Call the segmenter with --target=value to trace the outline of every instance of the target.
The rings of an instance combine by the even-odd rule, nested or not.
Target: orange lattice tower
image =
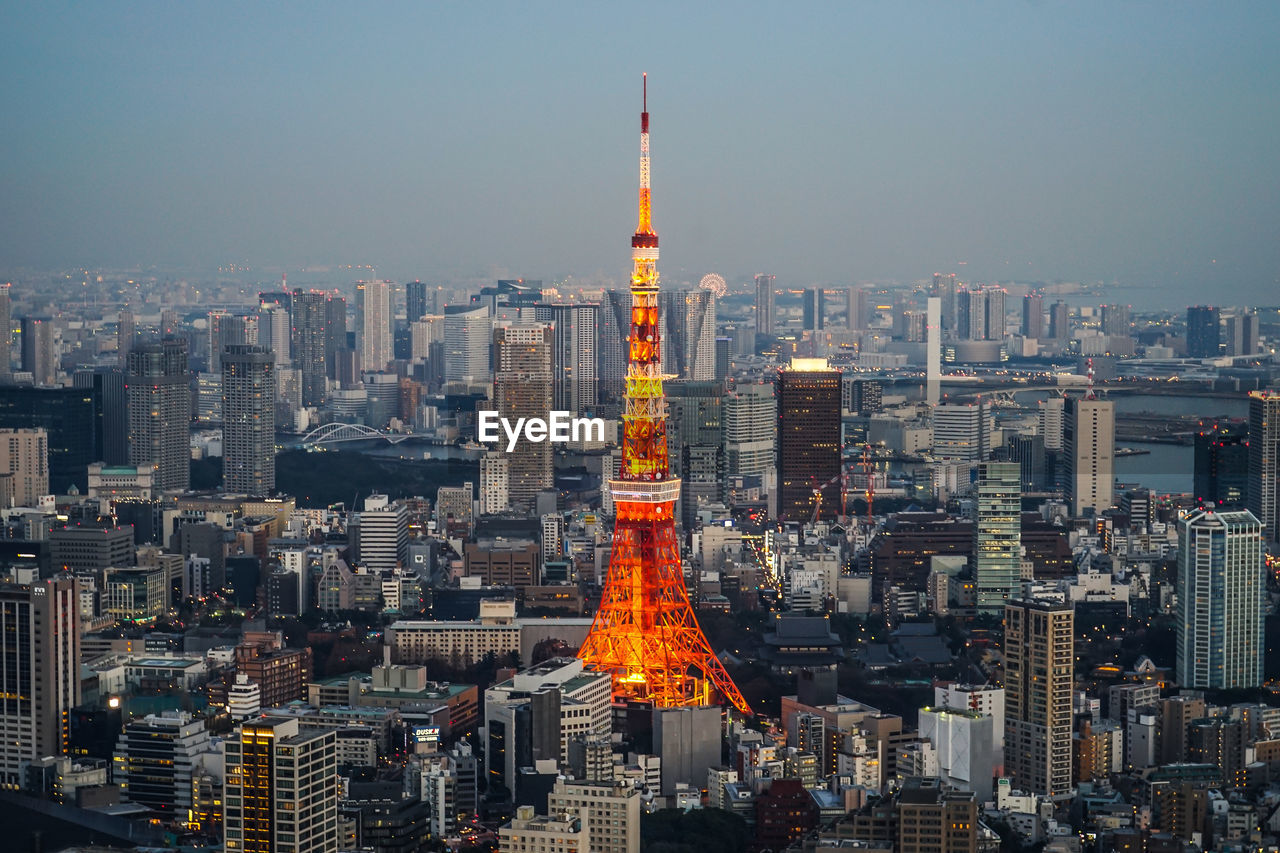
[[[686,591],[674,521],[674,506],[680,492],[680,480],[669,476],[666,437],[666,406],[661,375],[657,261],[659,240],[651,224],[647,80],[641,130],[639,225],[632,239],[631,322],[623,420],[623,447],[619,479],[608,481],[617,512],[612,555],[599,610],[578,655],[589,668],[612,673],[614,701],[645,701],[656,707],[674,707],[727,701],[749,715],[745,700],[710,647],[697,622]]]

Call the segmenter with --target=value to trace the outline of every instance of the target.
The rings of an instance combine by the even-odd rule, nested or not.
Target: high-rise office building
[[[112,779],[120,786],[122,800],[183,817],[192,805],[192,780],[199,755],[210,750],[210,737],[204,719],[192,719],[190,714],[175,711],[131,720],[120,733],[113,756]]]
[[[1045,450],[1056,452],[1063,450],[1065,398],[1055,395],[1038,402],[1038,419],[1037,426],[1039,434],[1043,436]]]
[[[757,334],[774,335],[776,327],[775,289],[775,276],[767,274],[756,274],[755,279],[756,292],[755,305],[755,327]]]
[[[956,294],[956,310],[957,318],[956,337],[962,340],[1003,340],[1005,327],[1005,289],[995,285],[982,285],[971,289],[961,287]]]
[[[1208,508],[1241,507],[1245,505],[1249,475],[1249,442],[1247,428],[1215,425],[1198,432],[1194,439],[1194,483],[1193,494],[1196,500]]]
[[[552,407],[552,331],[550,327],[532,323],[522,323],[494,330],[493,338],[495,359],[494,404],[499,414],[514,425],[520,418],[545,418]],[[507,453],[505,441],[500,450],[509,460],[509,496],[513,506],[531,508],[539,492],[554,487],[552,444],[548,441],[532,442],[522,436],[511,453]]]
[[[10,288],[10,283],[0,284],[0,379],[6,380],[12,374],[12,306]]]
[[[1262,528],[1257,518],[1248,511],[1195,510],[1178,520],[1177,629],[1176,671],[1178,684],[1185,688],[1226,689],[1259,687],[1263,679],[1263,609],[1265,597]]]
[[[326,374],[329,379],[339,379],[339,353],[349,351],[348,338],[347,306],[345,297],[327,291],[324,295],[324,353]]]
[[[81,702],[79,585],[72,577],[64,576],[54,580],[43,580],[30,585],[0,584],[0,673],[4,674],[5,701],[0,702],[0,786],[12,790],[22,787],[24,766],[41,758],[67,753],[70,741],[70,711]]]
[[[593,411],[597,402],[596,355],[598,306],[592,305],[556,305],[552,307],[553,339],[554,409],[581,414]]]
[[[869,326],[871,319],[871,308],[870,295],[865,288],[855,287],[846,290],[846,327],[850,330],[858,330],[865,329]]]
[[[991,455],[993,423],[988,404],[981,399],[974,403],[946,403],[936,406],[932,413],[932,454],[943,460],[973,463],[985,460]]]
[[[49,494],[48,445],[48,436],[44,429],[10,429],[0,428],[0,503],[0,507],[5,508],[12,506],[35,507],[42,496]]]
[[[1021,574],[1021,466],[1015,462],[982,462],[978,469],[974,559],[978,611],[990,613],[1002,613],[1005,604],[1018,590]]]
[[[265,347],[273,354],[273,360],[277,369],[287,367],[291,363],[292,353],[291,343],[290,313],[284,306],[273,304],[265,304],[259,307],[258,316],[259,335],[258,344]]]
[[[1071,605],[1047,602],[1012,600],[1005,606],[1005,766],[1016,788],[1055,798],[1070,794],[1072,786],[1072,700],[1074,665],[1074,611]]]
[[[723,417],[726,476],[764,476],[775,464],[775,446],[778,429],[778,413],[774,384],[739,384],[723,398]]]
[[[1057,341],[1064,341],[1069,339],[1071,331],[1070,314],[1070,307],[1066,302],[1059,300],[1052,305],[1049,310],[1049,337]]]
[[[779,371],[775,387],[778,416],[778,479],[779,485],[778,518],[790,521],[807,521],[812,515],[815,499],[820,499],[819,517],[829,519],[841,512],[841,423],[840,418],[841,374],[823,359],[798,359],[793,359],[790,366]],[[814,494],[820,489],[820,498]]]
[[[321,292],[296,290],[292,295],[290,312],[292,325],[291,346],[294,365],[301,373],[302,387],[302,405],[307,406],[319,406],[325,402],[327,391],[327,366],[326,357],[328,342],[327,295]]]
[[[1063,447],[1068,501],[1074,515],[1099,514],[1114,505],[1114,447],[1115,421],[1114,402],[1086,397],[1081,398],[1071,397],[1065,398],[1063,418]]]
[[[934,273],[929,296],[940,298],[941,324],[942,329],[948,332],[954,332],[956,320],[956,296],[959,284],[956,274],[948,274]]]
[[[19,386],[0,387],[0,428],[15,429],[41,428],[47,433],[49,490],[65,495],[73,484],[84,493],[87,488],[87,467],[98,460],[120,465],[128,459],[123,430],[118,430],[114,436],[119,446],[112,449],[121,455],[107,456],[103,446],[107,419],[113,416],[112,426],[121,426],[127,406],[123,403],[123,378],[111,368],[115,382],[121,387],[110,391],[111,410],[105,411],[103,393],[92,384],[98,374],[87,374],[88,387],[38,389]]]
[[[1104,335],[1111,336],[1128,336],[1130,332],[1130,309],[1128,305],[1109,304],[1101,306],[1101,330]]]
[[[243,344],[233,344],[225,347],[222,354],[223,488],[228,492],[260,496],[271,495],[275,489],[275,409],[276,385],[274,357],[266,347]]]
[[[1247,499],[1248,508],[1263,526],[1264,535],[1269,542],[1280,540],[1280,391],[1254,391],[1249,394],[1248,442],[1249,448]]]
[[[357,336],[357,349],[360,354],[360,365],[363,371],[382,371],[392,359],[392,318],[390,292],[391,282],[383,280],[360,281],[356,284]]]
[[[692,525],[701,504],[722,502],[723,496],[724,472],[723,423],[724,389],[719,382],[678,380],[665,384],[668,406],[667,446],[670,471],[672,476],[681,478],[680,514],[686,528]]]
[[[821,288],[808,288],[802,292],[802,330],[823,330],[825,320],[825,290]]]
[[[461,383],[470,385],[487,384],[490,380],[490,346],[492,339],[492,321],[487,307],[474,308],[459,306],[447,306],[444,319],[444,378],[447,383]]]
[[[168,339],[158,343],[136,347],[129,355],[129,372],[126,383],[129,411],[129,465],[147,464],[153,467],[153,487],[157,490],[185,490],[189,487],[191,399],[188,371],[187,341],[179,339]]]
[[[339,848],[337,824],[339,798],[336,733],[334,729],[303,728],[297,719],[261,717],[242,723],[225,742],[225,780],[224,848],[235,853],[335,853]]]
[[[1187,356],[1194,358],[1213,358],[1220,354],[1221,335],[1220,322],[1220,313],[1217,307],[1203,306],[1189,306],[1187,310]]]
[[[136,343],[136,320],[132,311],[126,308],[122,308],[119,313],[117,327],[117,355],[118,363],[122,368],[127,365],[128,354]]]
[[[428,296],[427,283],[416,280],[405,284],[406,316],[407,322],[412,323],[433,312],[428,302]]]
[[[617,401],[622,399],[628,359],[628,338],[631,320],[631,295],[629,290],[608,290],[603,293],[598,318],[599,341],[597,351],[597,376],[599,383],[601,400]]]
[[[388,571],[407,564],[409,537],[409,510],[403,502],[391,502],[387,495],[369,495],[365,500],[363,509],[359,514],[359,563],[372,571]]]
[[[1226,333],[1226,354],[1232,356],[1243,356],[1252,355],[1259,352],[1259,322],[1257,314],[1247,311],[1241,311],[1225,319]]]
[[[1022,305],[1022,320],[1021,331],[1024,338],[1038,340],[1045,337],[1045,319],[1043,301],[1043,296],[1037,292],[1030,292],[1024,295]]]
[[[661,338],[662,372],[682,379],[699,380],[713,380],[715,376],[715,296],[709,290],[663,291],[659,293],[660,316],[663,327]]]
[[[21,326],[21,346],[23,370],[32,374],[33,382],[36,386],[50,387],[57,384],[57,359],[54,322],[51,317],[24,317]]]

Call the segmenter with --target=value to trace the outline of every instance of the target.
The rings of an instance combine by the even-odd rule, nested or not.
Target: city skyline
[[[649,16],[652,37],[619,47],[593,35],[625,28],[626,12],[608,9],[507,10],[503,16],[397,7],[359,18],[331,10],[181,11],[144,3],[124,9],[14,9],[8,15],[6,108],[26,130],[9,138],[0,183],[21,215],[0,241],[0,276],[21,268],[251,265],[289,267],[372,263],[388,278],[469,276],[532,268],[549,278],[624,279],[616,237],[627,228],[624,188],[635,174],[623,152],[626,106],[616,93],[645,69],[663,98],[660,214],[674,233],[667,278],[693,281],[712,268],[735,280],[768,269],[784,286],[919,278],[938,268],[977,281],[1086,281],[1161,288],[1185,300],[1205,288],[1259,302],[1274,288],[1280,263],[1270,229],[1279,174],[1264,141],[1275,137],[1274,59],[1265,38],[1280,12],[1258,3],[1208,11],[1155,5],[938,9],[931,12],[827,5],[796,16],[659,9]],[[531,43],[545,59],[533,74],[519,58]]]

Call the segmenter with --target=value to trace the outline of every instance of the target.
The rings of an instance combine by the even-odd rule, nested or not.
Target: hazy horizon
[[[1280,130],[1280,64],[1272,45],[1280,7],[1259,2],[1207,7],[1161,4],[769,5],[403,5],[101,4],[50,3],[4,9],[1,105],[9,119],[0,178],[9,218],[0,238],[0,268],[147,267],[213,268],[228,262],[272,269],[373,263],[386,278],[449,279],[487,274],[625,281],[635,215],[641,71],[650,73],[655,224],[664,248],[659,268],[669,280],[773,272],[781,286],[921,279],[937,269],[969,280],[1114,282],[1166,291],[1171,304],[1274,302],[1280,278],[1280,172],[1273,149]]]

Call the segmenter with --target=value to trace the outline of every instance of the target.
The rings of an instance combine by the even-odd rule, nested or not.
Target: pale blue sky
[[[952,269],[971,279],[1083,279],[1166,285],[1183,305],[1208,288],[1246,300],[1280,302],[1280,74],[1280,3],[343,3],[4,3],[0,9],[0,198],[4,198],[0,267],[160,264],[197,267],[238,260],[262,267],[371,262],[393,277],[437,279],[503,270],[538,278],[625,276],[634,221],[640,71],[650,72],[656,223],[668,279],[774,271],[783,285],[917,277]]]

